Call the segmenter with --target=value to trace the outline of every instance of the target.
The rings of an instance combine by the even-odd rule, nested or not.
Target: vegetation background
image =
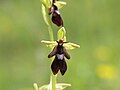
[[[71,56],[71,60],[69,61],[66,60],[68,64],[68,70],[64,76],[58,75],[57,82],[66,82],[72,84],[72,87],[67,88],[66,90],[120,90],[120,31],[120,0],[64,0],[68,4],[60,11],[62,16],[64,20],[65,27],[67,31],[67,40],[74,43],[80,44],[81,48],[80,49],[76,49],[72,51],[68,51]],[[41,86],[49,83],[50,69],[50,61],[47,57],[50,51],[50,49],[40,43],[41,40],[49,40],[49,36],[46,25],[43,19],[41,12],[41,4],[40,0],[0,0],[0,90],[33,90],[33,83],[36,82]],[[58,29],[54,24],[54,32],[55,38]]]

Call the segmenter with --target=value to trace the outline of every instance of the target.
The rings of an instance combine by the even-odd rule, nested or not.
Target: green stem
[[[56,90],[56,81],[57,75],[53,75],[52,71],[51,73],[50,80],[50,84],[51,86],[49,87],[53,88],[50,90]],[[49,25],[48,28],[50,39],[52,42],[54,39],[53,32],[52,25]],[[51,64],[53,62],[53,58],[52,57],[52,61]]]
[[[42,3],[42,12],[44,20],[48,27],[49,37],[50,35],[50,40],[53,41],[54,39],[53,31],[52,26],[50,15],[48,15],[49,11],[49,9],[47,9]],[[51,74],[50,79],[50,83],[51,87],[50,85],[50,90],[56,90],[56,77],[58,76],[53,75],[52,71]],[[52,61],[53,63],[53,59],[52,57]]]
[[[52,90],[56,90],[56,81],[57,75],[53,75],[51,71],[50,83],[50,84],[52,88]]]
[[[48,26],[48,29],[51,42],[52,41],[54,40],[53,31],[51,26]]]

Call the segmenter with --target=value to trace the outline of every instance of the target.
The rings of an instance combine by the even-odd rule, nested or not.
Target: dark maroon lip
[[[62,40],[58,40],[60,41],[55,41],[59,44],[55,46],[52,51],[48,56],[48,58],[50,58],[54,56],[55,56],[55,57],[52,63],[51,68],[54,75],[56,75],[60,69],[61,75],[64,75],[67,69],[67,64],[64,57],[67,57],[65,58],[70,59],[70,56],[63,45],[64,41]],[[66,42],[65,41],[65,43],[66,43]]]
[[[54,6],[54,1],[58,1],[56,0],[54,0],[52,5],[49,10],[49,13],[47,14],[51,15],[52,13],[52,22],[58,26],[58,27],[63,26],[63,21],[61,15],[60,17],[60,13],[57,6],[55,4]]]

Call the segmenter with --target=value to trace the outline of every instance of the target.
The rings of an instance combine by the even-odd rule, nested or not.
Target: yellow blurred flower
[[[100,64],[102,65],[98,65],[96,69],[96,72],[99,77],[104,79],[111,80],[116,78],[117,74],[117,70],[114,66],[105,64]]]
[[[96,48],[94,52],[95,59],[96,57],[99,61],[100,60],[104,61],[109,60],[111,55],[110,54],[110,49],[109,48],[104,46],[99,46],[101,47]]]

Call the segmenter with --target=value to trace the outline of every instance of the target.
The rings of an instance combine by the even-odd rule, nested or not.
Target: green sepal
[[[67,40],[65,35],[63,39],[65,43]]]
[[[57,1],[54,3],[58,8],[59,9],[60,9],[68,3],[61,1]]]
[[[72,50],[76,48],[80,48],[80,46],[76,44],[68,42],[69,43],[64,43],[63,47],[64,46],[67,50]]]
[[[48,41],[42,40],[41,43],[44,43],[47,47],[52,48],[57,45],[57,42],[55,41]]]
[[[63,40],[65,41],[66,40],[66,35],[65,37],[66,33],[65,28],[63,27],[59,29],[57,36],[58,36],[58,40]],[[64,40],[64,39],[65,39],[65,40]]]

